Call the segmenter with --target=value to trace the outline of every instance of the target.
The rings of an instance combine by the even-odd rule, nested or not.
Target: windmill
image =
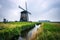
[[[20,6],[18,7],[24,11],[21,12],[20,21],[23,22],[27,22],[29,19],[28,14],[32,14],[27,10],[27,2],[25,2],[26,9],[25,9]]]

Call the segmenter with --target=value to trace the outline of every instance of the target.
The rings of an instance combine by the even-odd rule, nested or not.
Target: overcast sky
[[[27,7],[29,12],[31,12],[31,15],[29,15],[29,20],[32,21],[45,20],[58,21],[60,21],[60,0],[0,0],[0,21],[3,21],[3,18],[6,18],[7,20],[12,21],[18,20],[19,22],[20,17],[20,13],[22,10],[18,8],[19,5],[25,9],[25,1],[27,1]]]

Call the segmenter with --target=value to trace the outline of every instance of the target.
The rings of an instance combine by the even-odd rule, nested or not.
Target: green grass
[[[51,23],[48,22],[46,23],[41,23],[44,25],[41,26],[43,31],[39,34],[37,40],[60,40],[60,23],[53,23],[49,22]]]
[[[16,36],[18,37],[21,33],[22,31],[23,33],[22,34],[26,33],[23,31],[29,30],[29,29],[34,27],[35,24],[39,24],[36,22],[9,22],[5,24],[6,23],[0,22],[0,40],[12,40],[13,37]],[[41,31],[38,35],[36,40],[60,40],[60,23],[56,23],[47,22],[43,23],[42,22],[40,30],[38,29],[40,31]],[[16,40],[18,39],[16,38],[15,38]]]
[[[37,22],[10,22],[6,23],[0,22],[0,40],[13,40],[11,39],[15,36],[19,36],[21,33],[23,31],[27,29],[33,28],[36,23],[37,25]]]
[[[43,25],[45,30],[56,32],[58,32],[59,31],[60,33],[60,23],[44,23],[44,25]]]

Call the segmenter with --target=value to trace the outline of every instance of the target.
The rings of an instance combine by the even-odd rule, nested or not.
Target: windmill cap
[[[27,11],[23,11],[20,13],[27,13]]]

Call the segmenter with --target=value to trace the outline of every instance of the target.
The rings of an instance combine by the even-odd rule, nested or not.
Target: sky
[[[34,21],[45,20],[56,21],[60,21],[60,0],[0,0],[0,21],[3,21],[4,17],[5,18],[9,21],[17,21],[15,20],[19,21],[21,13],[19,12],[24,11],[18,7],[19,5],[23,8],[25,9],[26,8],[25,3],[26,1],[27,3],[27,10],[32,14],[30,15],[29,16],[29,21]]]

